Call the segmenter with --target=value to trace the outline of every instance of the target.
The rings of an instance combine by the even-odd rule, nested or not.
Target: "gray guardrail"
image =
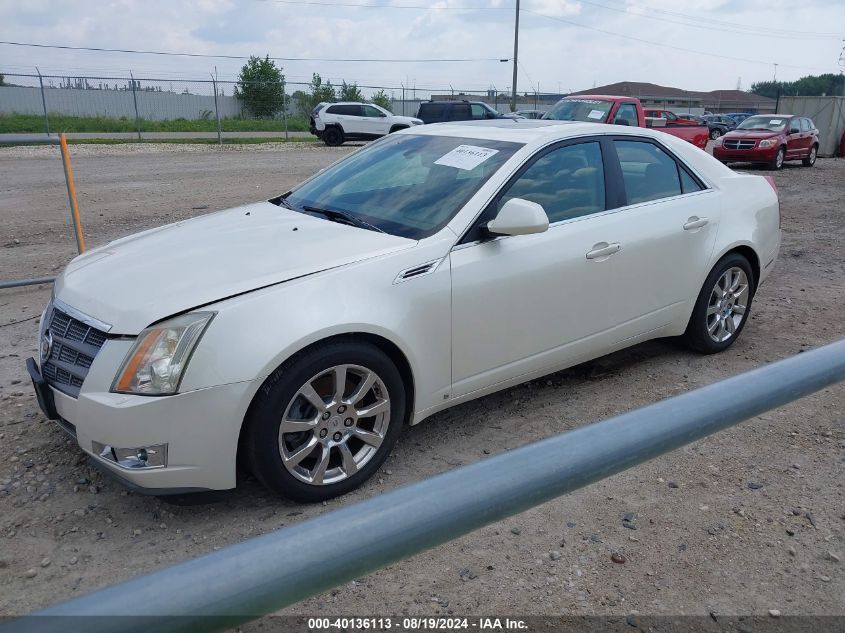
[[[2,631],[30,632],[69,631],[137,633],[223,630],[274,611],[582,487],[836,383],[845,379],[845,339],[657,403],[468,465],[318,517],[42,610],[1,627]]]

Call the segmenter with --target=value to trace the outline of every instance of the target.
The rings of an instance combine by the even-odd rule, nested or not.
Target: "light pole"
[[[514,41],[513,70],[512,86],[511,105],[511,110],[512,112],[516,110],[517,89],[517,75],[518,53],[518,38],[519,22],[520,0],[516,0],[515,7],[515,18]]]

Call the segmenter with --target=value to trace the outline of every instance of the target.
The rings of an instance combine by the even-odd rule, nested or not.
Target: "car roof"
[[[400,131],[400,135],[409,133],[436,136],[459,137],[483,140],[500,140],[540,146],[553,141],[589,135],[628,135],[655,138],[663,140],[668,136],[664,132],[643,128],[584,122],[531,119],[521,119],[502,118],[478,121],[465,121],[429,124]]]

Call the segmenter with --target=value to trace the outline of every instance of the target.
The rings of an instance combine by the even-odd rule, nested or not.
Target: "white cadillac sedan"
[[[235,487],[238,464],[247,468],[270,489],[293,499],[315,501],[345,493],[362,484],[379,468],[404,428],[443,409],[649,339],[679,335],[696,351],[709,354],[727,349],[742,332],[756,290],[770,272],[780,245],[779,204],[774,186],[763,177],[735,173],[691,144],[657,131],[597,124],[509,120],[433,125],[400,132],[370,144],[277,198],[192,219],[120,239],[74,259],[60,276],[40,324],[40,359],[26,362],[42,407],[99,465],[135,489],[160,494]]]

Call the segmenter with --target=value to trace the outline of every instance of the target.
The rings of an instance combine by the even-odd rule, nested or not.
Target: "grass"
[[[217,145],[219,141],[215,138],[184,138],[162,139],[143,139],[139,141],[137,138],[121,139],[105,139],[91,138],[89,139],[68,139],[68,145],[112,145],[146,143],[155,144],[194,144]],[[286,139],[282,137],[247,137],[243,138],[233,137],[222,139],[222,145],[242,144],[291,143],[318,143],[323,144],[312,137],[294,138]],[[4,143],[0,138],[0,147],[10,147],[20,145],[30,146],[51,145],[56,144],[51,142]]]
[[[85,117],[49,114],[50,130],[54,132],[104,132],[137,132],[138,126],[135,119],[106,117]],[[217,132],[217,123],[215,119],[180,119],[170,120],[140,120],[141,132]],[[45,131],[44,117],[40,115],[20,114],[0,115],[0,133],[39,133]],[[221,121],[221,129],[225,132],[259,131],[284,132],[284,121],[280,119],[263,119],[225,118]],[[288,131],[308,131],[308,121],[300,117],[288,119]]]

